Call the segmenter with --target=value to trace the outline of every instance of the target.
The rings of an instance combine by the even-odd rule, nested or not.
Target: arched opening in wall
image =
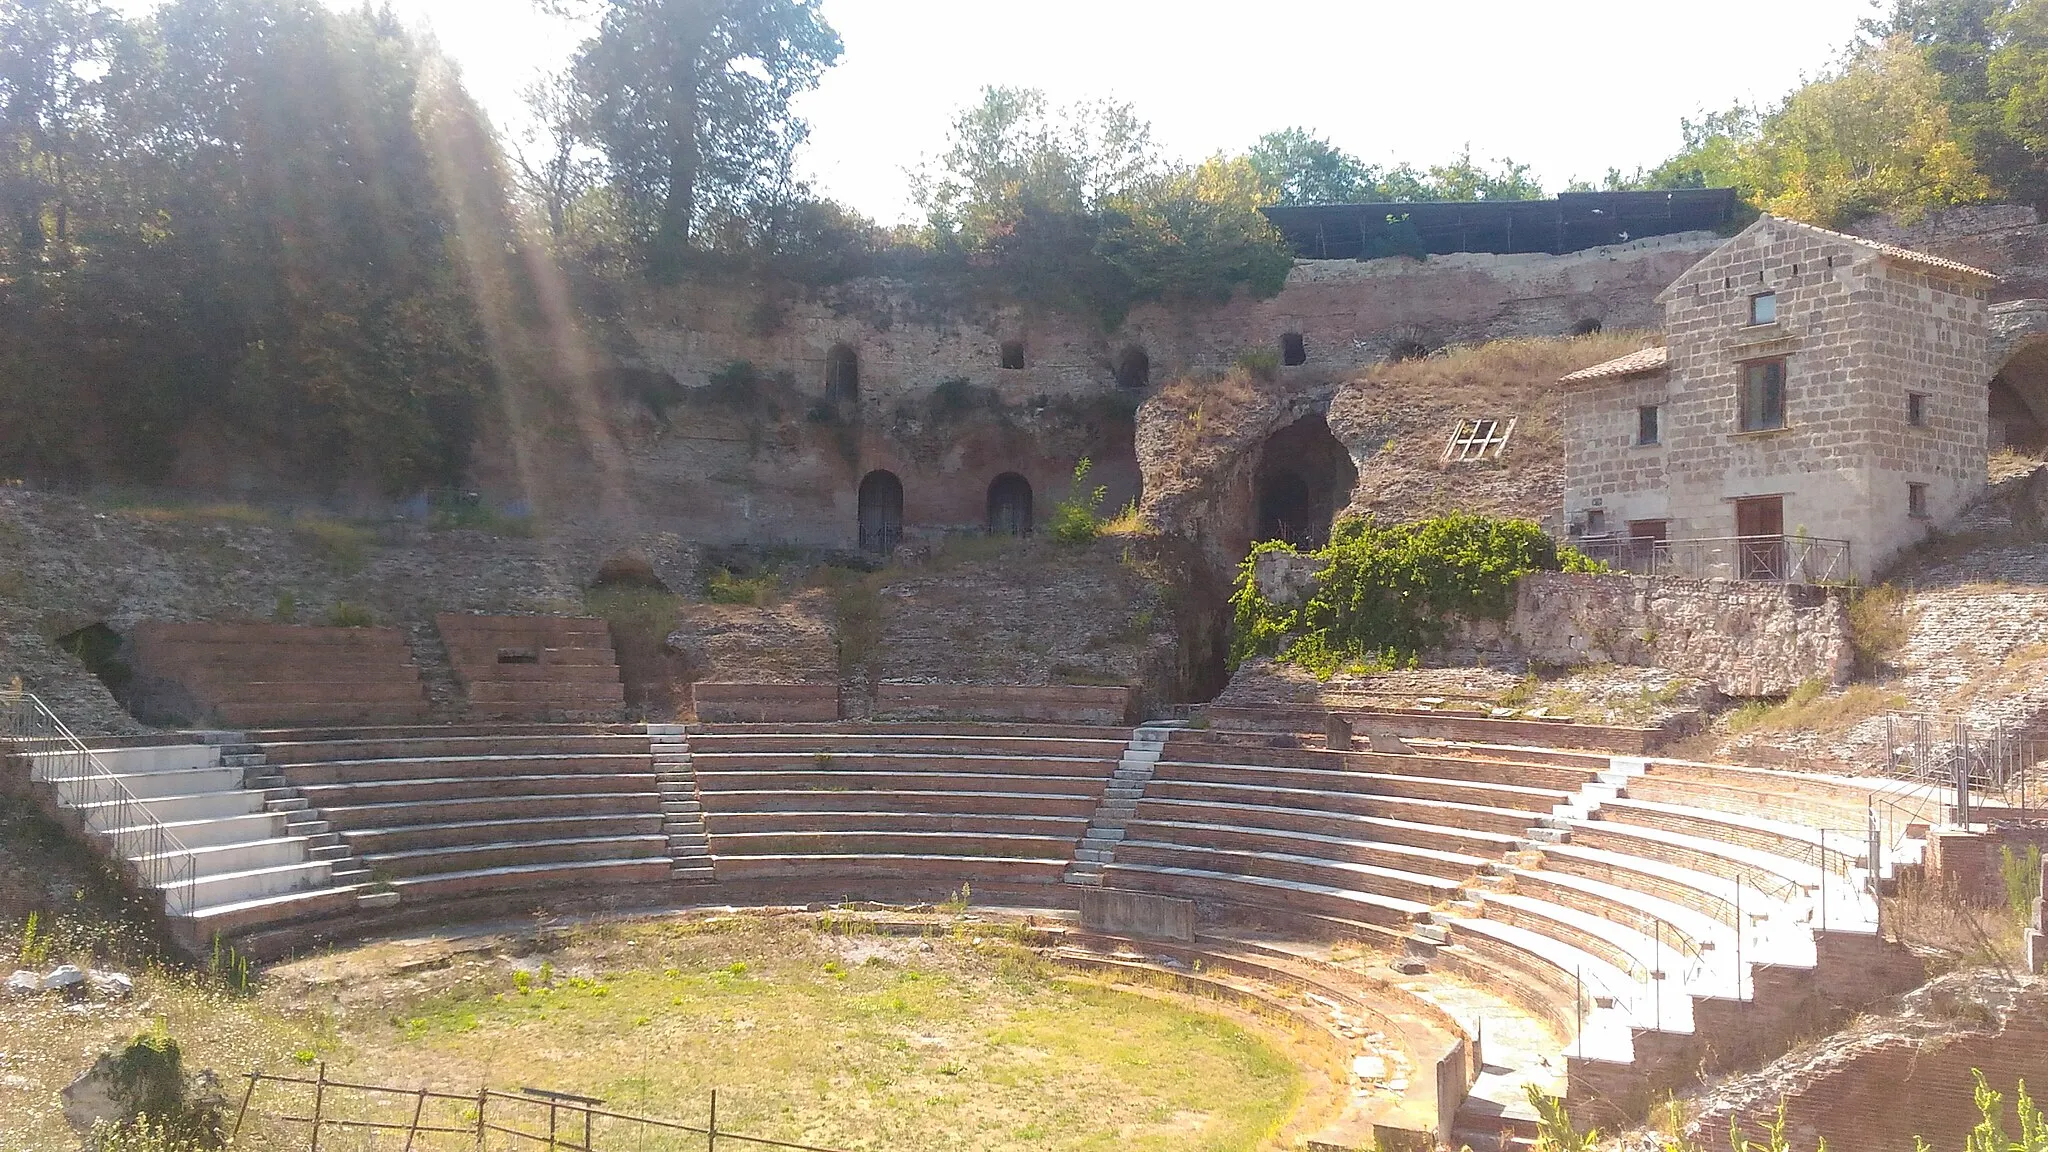
[[[1601,319],[1588,317],[1580,320],[1573,324],[1570,330],[1571,336],[1586,336],[1602,332],[1603,326]]]
[[[1149,385],[1150,367],[1149,356],[1145,349],[1136,345],[1128,345],[1121,350],[1116,361],[1114,371],[1115,379],[1119,387],[1129,389],[1142,389]]]
[[[2010,448],[2027,453],[2048,447],[2048,334],[2028,337],[2018,345],[1991,381],[1989,389],[1989,445],[1990,449]]]
[[[1033,492],[1028,480],[1016,472],[1000,474],[990,484],[987,495],[987,527],[991,536],[1025,536],[1033,532]]]
[[[1001,343],[999,350],[1000,368],[1008,370],[1021,370],[1026,366],[1024,341],[1019,340],[1009,340]]]
[[[58,648],[76,658],[118,698],[125,699],[126,691],[134,677],[132,667],[120,657],[124,639],[103,622],[95,622],[58,637],[55,642]]]
[[[1281,355],[1283,366],[1298,366],[1306,363],[1307,355],[1304,337],[1300,332],[1288,332],[1281,336]]]
[[[860,485],[858,495],[858,526],[860,551],[885,558],[901,543],[903,518],[903,487],[898,477],[885,469],[867,473]]]
[[[1348,504],[1358,476],[1348,450],[1330,431],[1322,414],[1311,414],[1273,434],[1262,446],[1253,482],[1253,541],[1281,540],[1307,550],[1328,544],[1334,516]]]
[[[848,345],[842,343],[833,345],[827,354],[825,387],[827,400],[851,402],[858,400],[859,388],[859,365],[857,353]]]

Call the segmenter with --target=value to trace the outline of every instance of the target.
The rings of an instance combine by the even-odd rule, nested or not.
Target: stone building
[[[1590,552],[1632,568],[1667,567],[1695,575],[1809,580],[1869,578],[1893,556],[1960,512],[1984,488],[1989,428],[1989,296],[1997,277],[1963,263],[1766,216],[1687,270],[1657,298],[1665,310],[1666,344],[1564,376],[1565,514],[1569,530]]]

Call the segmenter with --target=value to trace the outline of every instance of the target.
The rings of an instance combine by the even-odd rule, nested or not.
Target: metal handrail
[[[1671,575],[1699,579],[1719,578],[1793,584],[1841,584],[1853,579],[1851,541],[1798,535],[1698,537],[1669,540],[1652,537],[1591,536],[1572,539],[1574,549],[1613,568],[1641,575]]]
[[[18,689],[0,688],[0,740],[28,760],[31,781],[51,784],[61,805],[78,811],[83,828],[109,845],[113,858],[133,868],[142,885],[162,891],[168,915],[190,914],[197,888],[193,854],[36,695]]]

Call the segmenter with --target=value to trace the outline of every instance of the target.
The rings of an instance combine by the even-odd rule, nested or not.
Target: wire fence
[[[166,913],[176,916],[191,912],[196,889],[195,867],[191,852],[39,698],[13,685],[0,686],[0,746],[26,759],[32,781],[52,786],[63,808],[75,813],[83,826],[119,862],[126,862],[141,885],[162,891]]]
[[[250,1071],[230,1135],[234,1140],[261,1132],[261,1147],[326,1152],[514,1152],[538,1148],[553,1152],[665,1152],[675,1149],[781,1149],[793,1152],[841,1152],[835,1149],[744,1134],[720,1126],[718,1091],[710,1091],[706,1121],[696,1124],[609,1110],[602,1099],[529,1086],[510,1092],[484,1087],[473,1093],[364,1084],[330,1079],[323,1063],[312,1077]]]
[[[2043,771],[2048,769],[2048,737],[2008,726],[1980,724],[1965,717],[1945,714],[1893,712],[1886,715],[1887,766],[1892,775],[1904,781],[1950,789],[1954,821],[1969,824],[1984,800],[2028,810],[2042,802]]]

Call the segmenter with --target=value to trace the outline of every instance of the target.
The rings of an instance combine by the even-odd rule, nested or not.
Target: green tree
[[[1984,199],[1992,190],[1958,139],[1936,75],[1923,54],[1903,38],[1860,49],[1835,72],[1794,92],[1762,119],[1756,138],[1743,149],[1743,169],[1758,208],[1776,215],[1839,227],[1872,212],[1896,212],[1910,217],[1924,210]]]
[[[592,0],[600,8],[598,31],[577,49],[572,72],[587,104],[587,129],[605,152],[609,170],[644,237],[647,267],[658,280],[679,276],[700,231],[722,229],[726,219],[745,216],[763,190],[787,173],[789,156],[806,135],[806,125],[791,109],[794,97],[812,88],[842,54],[840,37],[823,18],[819,0]],[[556,8],[578,8],[577,0],[560,0]]]
[[[69,241],[72,210],[95,157],[102,115],[103,75],[112,53],[116,19],[96,0],[20,0],[0,10],[0,208],[13,223],[18,254],[40,254],[47,240]]]
[[[1299,126],[1262,135],[1246,155],[1251,165],[1273,194],[1275,203],[1286,205],[1323,205],[1367,202],[1378,196],[1377,172],[1354,156]]]

